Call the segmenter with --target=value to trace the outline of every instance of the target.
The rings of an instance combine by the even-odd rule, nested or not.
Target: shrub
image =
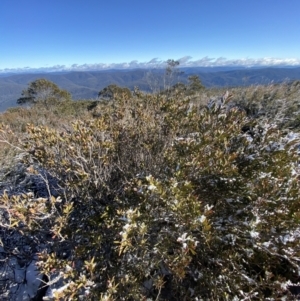
[[[1,201],[10,213],[12,226],[43,243],[51,236],[50,250],[39,253],[39,265],[44,274],[50,275],[54,271],[63,273],[66,285],[65,290],[56,292],[56,300],[96,300],[251,300],[274,300],[289,295],[288,284],[298,282],[299,247],[296,239],[300,218],[299,185],[297,147],[297,135],[286,135],[274,125],[257,120],[251,120],[240,110],[214,106],[199,111],[190,107],[190,101],[155,95],[143,95],[131,99],[119,98],[103,107],[101,117],[91,120],[76,120],[69,131],[63,131],[45,126],[28,125],[28,135],[22,144],[28,154],[25,164],[32,164],[31,172],[35,172],[35,165],[41,166],[56,178],[62,190],[61,197],[37,198],[31,195],[2,196]],[[242,127],[250,122],[252,127],[251,135],[242,131]],[[62,255],[61,248],[67,244],[67,256]]]
[[[122,97],[126,99],[128,99],[132,97],[131,91],[127,88],[123,88],[118,86],[114,84],[112,84],[99,91],[98,96],[99,98],[103,98],[105,100],[111,100],[115,98],[119,98]]]
[[[225,114],[206,112],[196,118],[198,128],[193,136],[175,141],[165,155],[167,172],[158,178],[149,176],[145,184],[139,186],[141,200],[139,205],[133,212],[127,211],[127,222],[123,229],[122,235],[121,248],[127,270],[124,274],[133,274],[132,279],[142,279],[151,281],[152,287],[148,294],[160,295],[161,299],[187,300],[263,300],[282,297],[285,292],[283,285],[288,279],[293,282],[298,281],[298,263],[299,249],[296,237],[292,235],[299,227],[299,180],[293,173],[297,165],[297,159],[290,145],[281,143],[280,133],[272,127],[266,127],[262,134],[257,133],[253,140],[240,134],[240,124],[244,121],[240,113],[233,110]]]

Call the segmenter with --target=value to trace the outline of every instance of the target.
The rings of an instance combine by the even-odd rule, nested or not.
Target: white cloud
[[[192,58],[191,56],[186,56],[181,58],[177,61],[179,61],[181,65],[184,65],[188,63]]]
[[[211,58],[207,56],[197,60],[192,60],[192,56],[185,56],[178,59],[181,67],[223,67],[227,66],[242,67],[266,67],[271,66],[275,67],[296,66],[300,66],[300,59],[294,58],[285,59],[273,58],[270,57],[254,59],[250,58],[232,59],[226,59],[225,57]],[[86,64],[78,65],[80,64],[73,64],[69,66],[63,65],[57,65],[50,67],[32,68],[28,67],[20,68],[12,68],[0,69],[0,73],[9,73],[11,72],[16,73],[35,72],[33,73],[46,72],[73,71],[97,71],[111,69],[123,69],[146,68],[164,68],[166,64],[166,61],[159,60],[158,58],[154,58],[147,62],[139,62],[137,59],[130,62],[118,63],[112,63],[108,64],[104,63]]]

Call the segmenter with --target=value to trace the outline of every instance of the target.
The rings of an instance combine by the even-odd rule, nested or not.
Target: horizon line
[[[6,68],[0,69],[0,74],[11,73],[36,73],[41,72],[46,73],[61,72],[84,71],[97,71],[114,70],[149,69],[162,69],[166,67],[168,61],[159,60],[158,58],[154,58],[147,62],[139,62],[138,60],[134,60],[128,63],[127,62],[121,63],[102,63],[86,64],[58,65],[42,67],[32,67],[10,68]],[[179,68],[186,68],[191,67],[207,68],[234,67],[239,68],[284,67],[300,67],[300,59],[292,58],[287,59],[269,58],[271,57],[255,59],[250,58],[236,59],[227,59],[223,57],[215,58],[204,57],[204,58],[197,60],[193,60],[189,55],[176,60],[180,62]]]

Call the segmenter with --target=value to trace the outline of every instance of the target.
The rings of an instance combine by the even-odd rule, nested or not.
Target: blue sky
[[[181,60],[182,65],[198,66],[239,64],[250,65],[300,65],[300,0],[173,0],[34,0],[0,0],[0,71],[31,68],[47,70],[72,69],[97,69],[113,67],[140,67],[160,64],[169,58]]]

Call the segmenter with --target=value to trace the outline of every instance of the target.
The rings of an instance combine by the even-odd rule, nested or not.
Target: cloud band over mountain
[[[164,68],[166,65],[166,61],[160,60],[158,58],[154,58],[147,62],[139,62],[138,60],[134,60],[128,63],[127,62],[121,63],[113,63],[105,64],[107,63],[84,64],[74,64],[69,66],[63,65],[57,65],[49,67],[31,68],[32,67],[16,68],[10,68],[0,69],[0,73],[29,73],[33,72],[35,73],[40,72],[83,71],[96,71],[112,69],[126,69],[147,68],[145,69],[154,68]],[[288,59],[268,58],[262,58],[254,59],[250,58],[236,59],[227,59],[223,57],[215,58],[211,58],[207,56],[201,59],[193,60],[189,55],[178,59],[181,67],[223,67],[227,66],[238,67],[277,67],[300,66],[300,59],[292,58]]]

